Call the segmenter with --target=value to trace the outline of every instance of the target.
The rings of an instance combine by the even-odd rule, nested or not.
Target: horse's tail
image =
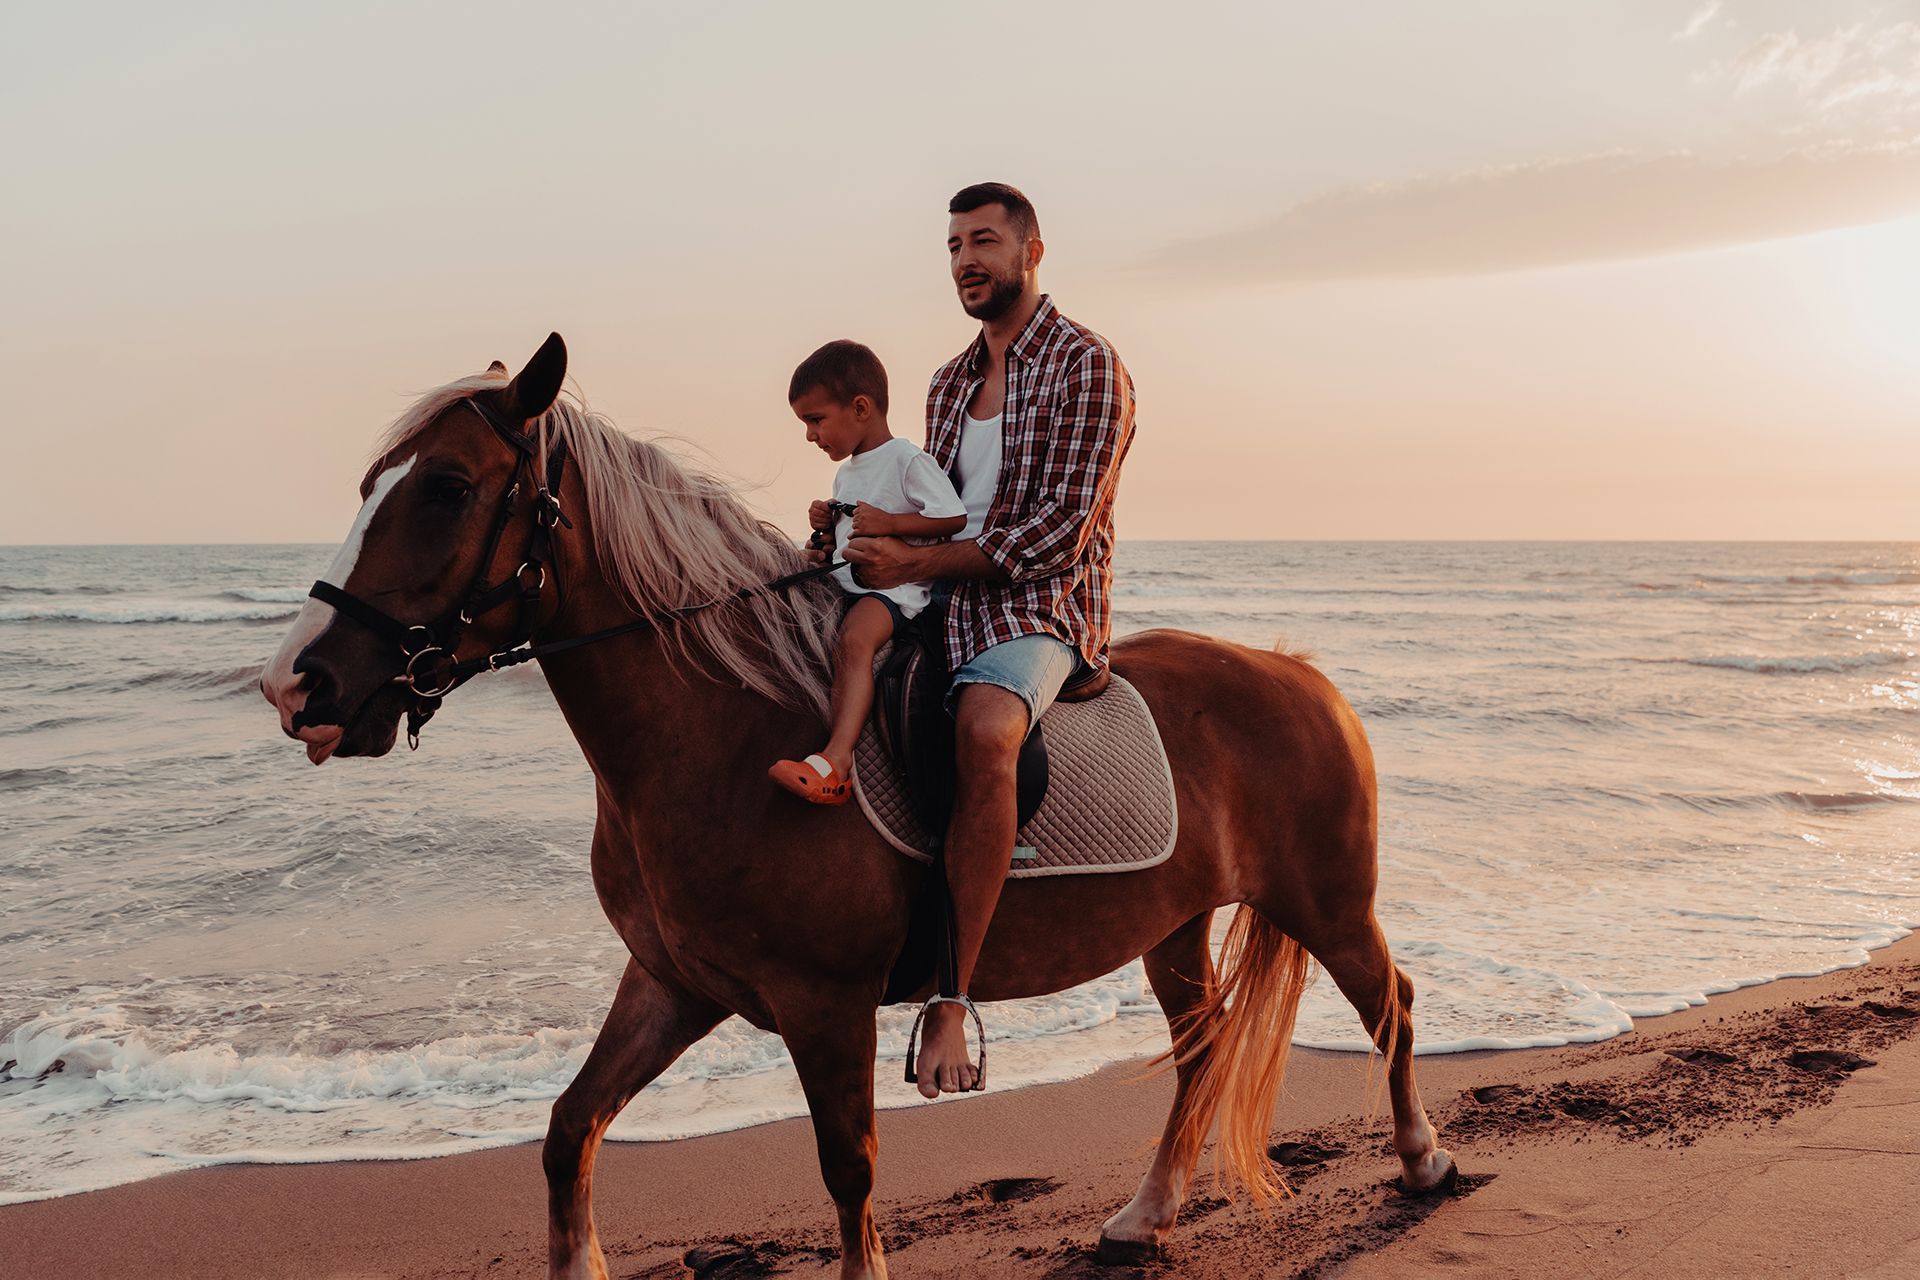
[[[1268,1149],[1272,1117],[1280,1094],[1300,1000],[1310,980],[1312,961],[1305,948],[1245,903],[1237,909],[1224,939],[1216,980],[1199,1005],[1183,1018],[1167,1056],[1180,1066],[1197,1066],[1174,1117],[1173,1134],[1183,1156],[1199,1147],[1217,1121],[1219,1135],[1215,1150],[1215,1173],[1229,1194],[1241,1187],[1262,1207],[1291,1193],[1276,1173]]]

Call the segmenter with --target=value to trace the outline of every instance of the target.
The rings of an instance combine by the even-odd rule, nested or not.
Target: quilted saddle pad
[[[1116,675],[1106,690],[1087,702],[1055,703],[1042,718],[1049,756],[1049,789],[1039,809],[1019,833],[1009,877],[1133,871],[1156,865],[1170,856],[1177,836],[1177,816],[1172,777],[1158,730],[1143,699],[1131,684]],[[903,776],[883,750],[869,724],[856,749],[854,785],[859,804],[877,831],[899,852],[923,862],[931,862],[931,842],[906,794]]]

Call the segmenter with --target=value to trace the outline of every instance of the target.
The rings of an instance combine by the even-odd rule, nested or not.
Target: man
[[[956,718],[957,794],[944,849],[957,924],[958,984],[965,993],[1004,881],[1016,837],[1016,765],[1020,745],[1071,676],[1098,674],[1108,662],[1114,500],[1120,468],[1134,429],[1134,397],[1129,375],[1105,339],[1063,317],[1036,283],[1044,248],[1033,206],[1017,189],[991,182],[964,188],[950,201],[948,239],[951,274],[963,309],[983,326],[969,348],[934,374],[928,394],[927,452],[954,477],[970,519],[957,540],[914,547],[897,538],[855,538],[843,551],[870,589],[930,578],[953,583],[946,625],[947,656],[955,678],[948,706]],[[972,1088],[976,1073],[965,1043],[964,1005],[937,1002],[928,1008],[916,1083],[926,1097]]]

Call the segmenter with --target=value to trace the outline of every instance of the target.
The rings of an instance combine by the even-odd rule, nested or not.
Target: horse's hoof
[[[1117,1239],[1103,1235],[1100,1239],[1095,1255],[1095,1263],[1104,1266],[1139,1266],[1158,1261],[1163,1253],[1162,1245],[1155,1241],[1133,1241]]]
[[[1449,1194],[1456,1188],[1460,1175],[1457,1163],[1448,1154],[1446,1171],[1436,1182],[1426,1188],[1416,1189],[1409,1187],[1404,1177],[1398,1180],[1396,1184],[1402,1195],[1412,1198],[1433,1197]]]

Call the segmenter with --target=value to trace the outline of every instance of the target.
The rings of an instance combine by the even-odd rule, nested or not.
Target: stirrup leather
[[[971,1015],[976,1031],[979,1049],[975,1080],[969,1091],[984,1090],[986,1054],[984,1026],[976,1006],[964,992],[955,996],[935,995],[924,1004],[916,1015],[910,1033],[905,1059],[905,1083],[917,1084],[916,1061],[916,1047],[922,1024],[928,1010],[937,1004],[946,1003],[959,1004]]]

